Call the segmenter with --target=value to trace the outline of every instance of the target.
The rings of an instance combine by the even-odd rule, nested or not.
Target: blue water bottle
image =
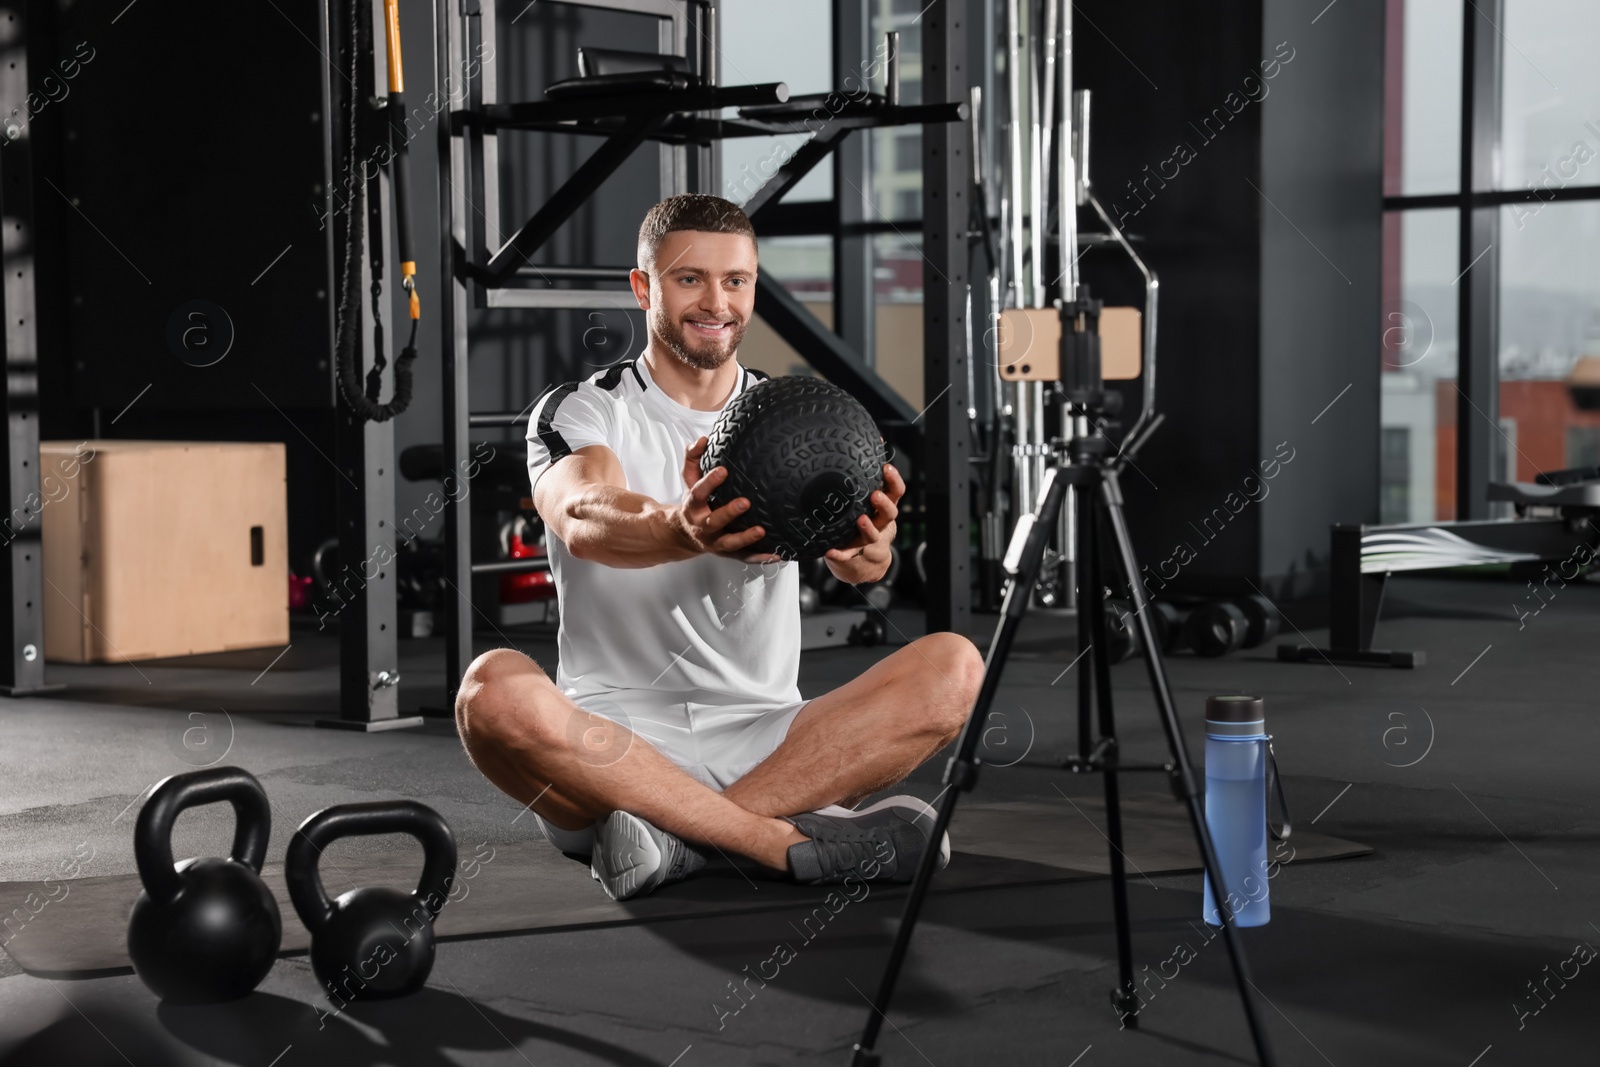
[[[1215,845],[1225,886],[1220,903],[1208,875],[1205,879],[1203,921],[1221,927],[1225,918],[1220,908],[1227,907],[1239,927],[1262,926],[1269,921],[1267,842],[1267,767],[1269,738],[1265,730],[1263,699],[1254,696],[1228,695],[1208,697],[1206,708],[1206,740],[1204,764],[1206,777],[1205,818]]]

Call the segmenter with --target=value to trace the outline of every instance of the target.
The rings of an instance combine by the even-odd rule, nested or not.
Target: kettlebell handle
[[[291,900],[304,923],[314,936],[332,915],[332,903],[319,877],[318,862],[327,846],[341,837],[404,833],[418,839],[424,850],[424,867],[413,898],[421,901],[430,922],[438,915],[451,885],[457,861],[455,837],[446,822],[436,811],[416,801],[402,800],[331,806],[310,816],[300,825],[288,846],[286,861],[286,878]],[[430,897],[438,902],[430,906]]]
[[[184,808],[228,800],[235,810],[236,825],[231,858],[259,873],[266,855],[271,827],[271,810],[266,794],[256,778],[241,768],[224,766],[173,775],[158,783],[138,815],[134,837],[136,863],[143,883],[153,902],[165,904],[178,897],[183,882],[175,867],[171,837],[176,818]]]

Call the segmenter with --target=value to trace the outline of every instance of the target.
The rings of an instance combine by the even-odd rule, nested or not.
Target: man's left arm
[[[886,463],[883,468],[884,480],[883,487],[873,492],[868,499],[874,513],[857,517],[858,535],[851,543],[828,551],[825,556],[829,570],[841,582],[854,585],[880,581],[887,571],[891,557],[891,546],[897,534],[897,505],[906,490],[904,481],[893,465]]]

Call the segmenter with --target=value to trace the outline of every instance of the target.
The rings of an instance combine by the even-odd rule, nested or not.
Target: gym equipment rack
[[[529,412],[473,412],[468,391],[469,309],[634,307],[629,290],[553,287],[551,281],[626,281],[628,268],[532,265],[531,258],[637,148],[654,141],[661,153],[661,195],[718,190],[721,139],[806,132],[801,122],[825,99],[827,120],[743,205],[760,232],[786,192],[829,155],[849,150],[852,130],[923,124],[924,391],[936,400],[919,414],[874,372],[853,344],[824,325],[775,279],[766,276],[756,290],[756,312],[824,376],[856,395],[891,436],[918,440],[928,536],[926,601],[929,630],[966,629],[970,616],[968,557],[968,205],[966,33],[961,0],[935,0],[921,16],[924,104],[901,106],[893,59],[886,94],[853,93],[791,101],[782,82],[730,87],[717,84],[718,6],[715,0],[551,0],[557,3],[653,16],[659,20],[658,50],[687,60],[695,82],[689,88],[507,103],[498,101],[495,52],[478,46],[495,40],[495,5],[478,0],[436,0],[437,71],[467,72],[464,106],[441,113],[439,125],[441,272],[450,294],[439,303],[443,344],[444,471],[464,469],[473,427],[526,425]],[[538,131],[606,137],[602,144],[514,234],[496,246],[490,236],[501,215],[499,131]],[[444,611],[448,705],[472,657],[472,575],[510,570],[506,561],[472,561],[470,509],[452,495],[445,503],[444,573],[451,592]],[[842,42],[865,46],[863,7],[851,0],[834,0],[834,70],[837,78]],[[835,251],[840,284],[871,286],[869,270],[845,278]],[[856,207],[835,196],[836,231]],[[516,569],[543,569],[548,561],[534,557]],[[741,109],[738,118],[720,117],[727,106]]]

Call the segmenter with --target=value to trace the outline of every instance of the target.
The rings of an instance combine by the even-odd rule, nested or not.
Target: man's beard
[[[687,365],[702,370],[716,370],[735,355],[746,330],[746,322],[736,322],[729,326],[727,339],[722,342],[709,338],[691,338],[683,322],[670,320],[663,309],[654,306],[649,312],[649,325],[652,334]]]

